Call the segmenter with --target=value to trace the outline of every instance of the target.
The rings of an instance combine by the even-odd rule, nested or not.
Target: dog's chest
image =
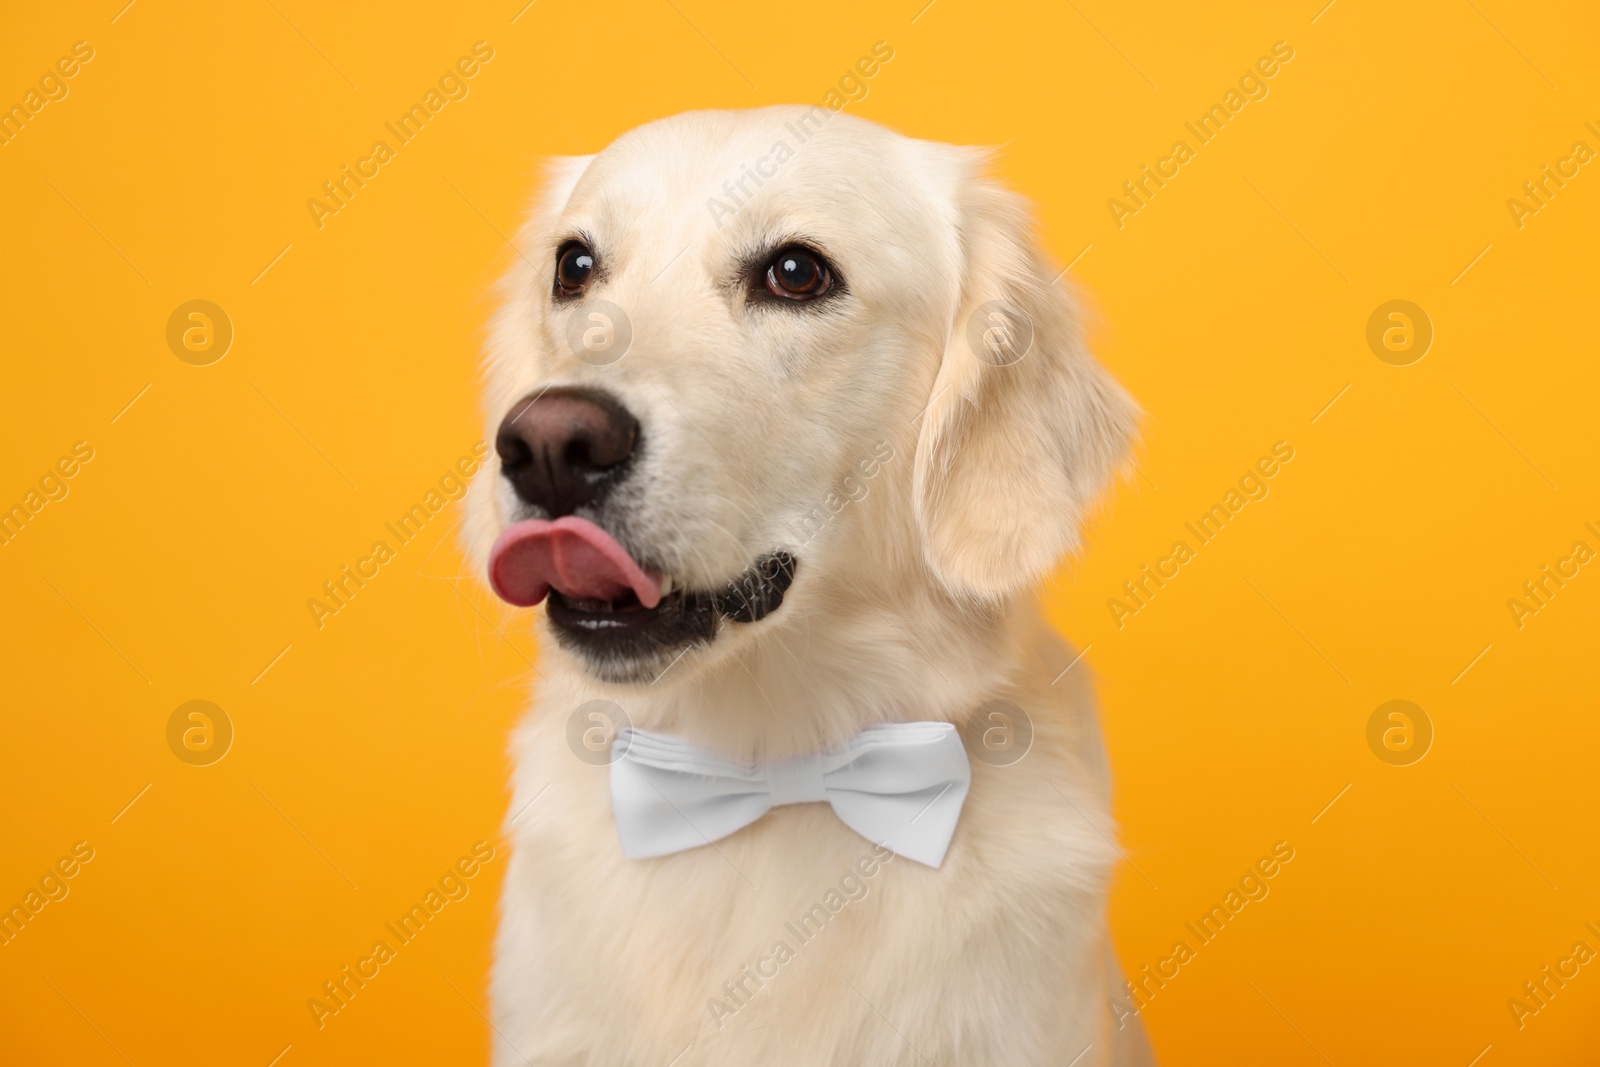
[[[781,1049],[808,1048],[819,1063],[857,1046],[861,1032],[880,1011],[902,1011],[932,1027],[925,1042],[939,1047],[999,1024],[990,1019],[995,989],[1015,986],[1012,1005],[1040,1041],[1062,1013],[1032,1000],[1059,994],[1097,949],[1108,848],[1092,827],[1050,787],[1046,752],[1029,773],[979,766],[948,858],[937,871],[893,855],[846,829],[824,802],[783,806],[727,838],[656,860],[622,859],[611,820],[605,768],[577,765],[558,738],[555,745],[524,749],[518,792],[550,786],[515,825],[497,986],[519,986],[543,1002],[601,1025],[627,1027],[626,1055],[669,1059],[687,1047],[698,1051],[681,1063],[748,1063],[753,1047],[773,1056]],[[1094,813],[1098,798],[1084,795],[1074,801]]]

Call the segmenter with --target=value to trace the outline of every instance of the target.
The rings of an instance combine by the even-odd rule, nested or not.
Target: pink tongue
[[[643,608],[655,608],[661,600],[660,579],[645,572],[611,536],[592,522],[575,516],[565,516],[554,521],[528,519],[505,528],[492,547],[489,562],[490,583],[499,597],[522,608],[540,603],[552,587],[567,597],[615,601],[631,588]]]

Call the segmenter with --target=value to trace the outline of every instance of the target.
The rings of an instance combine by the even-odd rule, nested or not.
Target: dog
[[[554,159],[517,243],[486,344],[486,414],[500,463],[470,486],[465,539],[474,564],[513,605],[543,604],[535,705],[512,735],[513,787],[504,833],[510,848],[491,983],[496,1064],[640,1067],[1144,1064],[1150,1054],[1138,1020],[1110,1006],[1127,997],[1103,916],[1113,861],[1107,767],[1085,669],[1042,617],[1032,590],[1078,543],[1078,528],[1129,455],[1138,409],[1084,347],[1076,304],[1035,242],[1027,202],[987,176],[988,151],[910,139],[858,118],[812,106],[684,113],[631,130],[596,155]],[[614,756],[623,736],[688,746],[733,768],[798,766],[889,726],[938,735],[970,774],[946,850],[913,861],[808,793],[724,834],[700,836],[665,855],[626,854]]]

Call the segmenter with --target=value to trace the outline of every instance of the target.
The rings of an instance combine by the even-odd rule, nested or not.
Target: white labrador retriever
[[[487,407],[501,468],[472,485],[468,545],[500,594],[515,605],[546,604],[536,706],[515,734],[509,860],[492,986],[497,1063],[602,1067],[1124,1064],[1148,1060],[1137,1019],[1118,1027],[1108,1000],[1124,995],[1103,915],[1113,850],[1106,765],[1083,666],[1040,616],[1030,591],[1077,542],[1077,527],[1129,448],[1136,409],[1083,347],[1074,306],[1034,241],[1026,203],[983,176],[986,152],[909,139],[818,107],[682,114],[629,132],[596,156],[555,160],[506,280],[489,350]],[[915,780],[870,811],[852,815],[839,774]],[[843,765],[871,739],[894,736],[899,772]],[[712,764],[764,796],[699,796]]]

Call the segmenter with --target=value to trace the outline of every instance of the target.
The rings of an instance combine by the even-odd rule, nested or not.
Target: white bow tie
[[[940,867],[957,823],[970,782],[970,765],[956,727],[947,723],[918,722],[872,726],[839,749],[764,766],[733,763],[669,735],[627,728],[617,734],[611,767],[612,805],[624,855],[633,860],[661,856],[712,843],[758,820],[775,806],[826,800],[844,824],[867,839],[926,866]]]

